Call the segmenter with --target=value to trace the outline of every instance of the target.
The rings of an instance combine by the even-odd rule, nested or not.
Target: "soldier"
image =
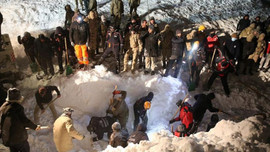
[[[119,53],[121,49],[122,51],[123,44],[123,40],[121,34],[119,32],[115,31],[115,27],[113,26],[111,26],[109,31],[108,32],[106,36],[106,47],[105,51],[99,60],[97,64],[98,64],[99,66],[112,51],[117,62],[116,73],[119,73],[120,69],[120,60]]]
[[[80,4],[82,9],[83,9],[83,1],[82,0],[75,0],[76,8],[79,9],[78,2],[79,1]]]
[[[116,27],[119,28],[121,23],[121,17],[124,12],[124,10],[123,1],[121,0],[112,0],[111,5],[111,16],[113,17],[113,21],[115,22],[113,22]]]
[[[144,55],[145,41],[146,40],[141,37],[146,34],[148,31],[148,27],[147,22],[148,21],[144,20],[141,22],[141,26],[139,28],[140,39],[142,40],[143,45],[143,49],[141,53],[139,55],[139,67],[140,69],[144,67],[143,56],[144,58]]]
[[[92,11],[97,12],[97,1],[95,0],[89,0],[88,9],[88,11]]]
[[[85,18],[85,22],[87,22],[89,26],[90,40],[88,50],[90,61],[93,61],[95,57],[95,52],[98,48],[98,29],[99,21],[97,17],[97,13],[93,11],[90,11],[88,16]]]
[[[163,68],[165,69],[167,66],[167,62],[168,62],[170,57],[172,53],[172,39],[174,36],[174,34],[169,25],[170,24],[167,24],[164,29],[164,30],[160,32],[161,36],[163,37],[163,41],[161,41],[160,46],[162,51],[163,61]]]
[[[128,120],[129,112],[129,110],[125,101],[126,95],[127,94],[126,91],[119,90],[115,90],[114,92],[113,90],[113,96],[110,100],[110,104],[108,109],[107,112],[108,113],[113,114],[114,117],[118,120],[122,127],[122,128],[126,128],[126,124]],[[119,96],[120,94],[120,97],[116,97]]]
[[[130,39],[129,43],[130,41],[130,49],[125,53],[124,60],[124,68],[123,72],[129,71],[128,70],[128,59],[131,54],[132,54],[133,58],[132,61],[132,65],[131,69],[132,73],[134,73],[136,69],[137,59],[138,54],[142,52],[142,43],[139,36],[135,30],[135,28],[132,28],[131,30],[131,34],[129,38]]]
[[[129,0],[130,11],[130,15],[132,15],[134,9],[134,12],[138,11],[137,10],[137,8],[140,4],[140,0]]]
[[[103,14],[101,17],[100,27],[99,30],[101,42],[101,46],[103,50],[104,53],[105,50],[105,46],[106,36],[110,23]]]
[[[154,17],[151,17],[149,23],[149,27],[151,24],[154,28],[154,32],[159,33],[160,31],[158,24],[156,22]]]
[[[66,13],[65,20],[65,29],[69,29],[72,23],[72,18],[74,15],[74,11],[72,10],[70,5],[66,5],[65,8]]]

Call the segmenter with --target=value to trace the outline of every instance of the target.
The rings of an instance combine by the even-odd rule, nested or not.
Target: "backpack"
[[[186,102],[184,102],[181,108],[179,117],[182,123],[183,124],[184,124],[188,131],[192,126],[193,122],[193,113],[192,108],[190,104]]]

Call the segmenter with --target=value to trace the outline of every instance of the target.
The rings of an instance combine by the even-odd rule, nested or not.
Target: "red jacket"
[[[189,110],[191,109],[188,109],[192,107],[187,103],[185,103],[182,107],[180,111],[179,117],[178,117],[173,120],[177,121],[181,121],[182,123],[183,124],[184,124],[187,130],[191,129],[193,122],[193,113]]]
[[[218,46],[219,42],[218,41],[218,36],[216,35],[212,37],[210,36],[207,37],[207,45],[208,49],[212,49],[215,47],[213,46]]]
[[[186,133],[175,131],[174,134],[175,136],[180,137],[186,137],[188,135]]]
[[[268,41],[267,52],[268,55],[270,52],[270,41]]]

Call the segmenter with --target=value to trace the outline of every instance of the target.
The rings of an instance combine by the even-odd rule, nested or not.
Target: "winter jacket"
[[[18,42],[19,44],[23,44],[23,45],[25,49],[26,50],[30,50],[34,48],[34,46],[35,38],[30,35],[31,36],[24,36],[21,40],[19,36],[18,38]]]
[[[79,133],[74,127],[73,124],[73,120],[68,116],[64,114],[62,114],[54,123],[53,131],[54,141],[56,148],[58,152],[68,152],[66,151],[72,150],[73,146],[72,139],[74,138],[78,140],[81,140],[85,137]]]
[[[110,145],[115,148],[118,146],[122,146],[124,149],[127,145],[128,134],[125,132],[127,131],[121,130],[118,131],[115,131],[111,134],[109,144]]]
[[[255,29],[258,29],[258,27],[261,32],[263,29],[263,22],[259,21],[253,21],[252,23],[256,24],[255,25]]]
[[[96,50],[98,47],[98,33],[99,35],[98,30],[99,26],[97,25],[99,25],[99,21],[96,16],[96,14],[92,11],[90,11],[88,16],[86,17],[85,21],[88,23],[89,27],[88,29],[91,31],[89,31],[90,35],[90,39],[89,46],[91,50]]]
[[[217,35],[213,35],[215,36],[208,36],[207,39],[207,48],[210,49],[214,49],[214,47],[219,45],[219,40]]]
[[[44,43],[43,41],[42,43],[40,38],[38,38],[36,39],[34,45],[35,54],[37,54],[38,60],[41,61],[42,61],[52,58],[53,56],[52,46],[50,41],[49,38],[45,37]]]
[[[121,34],[118,32],[113,32],[113,33],[109,31],[106,36],[106,48],[112,48],[118,50],[119,50],[121,45],[123,45],[123,40]]]
[[[149,27],[150,25],[154,26],[154,32],[156,33],[160,33],[160,30],[158,24],[156,23],[153,24],[149,23]]]
[[[110,101],[110,103],[109,108],[107,112],[113,114],[114,117],[118,119],[121,125],[121,127],[125,128],[126,126],[124,125],[126,125],[129,112],[128,106],[127,105],[125,101],[126,95],[127,94],[126,91],[121,91],[121,97],[117,98],[112,98]]]
[[[172,48],[172,39],[174,36],[174,34],[170,27],[171,26],[166,25],[164,29],[164,31],[163,29],[160,33],[163,38],[163,42],[162,40],[160,44],[162,46],[160,47],[164,50],[165,48],[165,50],[167,49],[171,50]]]
[[[227,40],[225,44],[225,48],[226,48],[229,59],[234,59],[239,60],[240,56],[240,44],[239,40],[234,41],[230,40]]]
[[[129,143],[139,144],[141,142],[139,141],[145,140],[149,140],[148,135],[144,132],[146,132],[146,128],[145,125],[139,125],[136,130],[136,131],[132,133],[129,137],[128,142]]]
[[[239,39],[246,38],[250,35],[254,33],[255,25],[256,24],[251,24],[250,26],[246,28],[240,33],[239,38]]]
[[[97,11],[97,1],[95,0],[89,0],[88,10],[91,11]]]
[[[132,7],[138,7],[140,4],[140,0],[129,0],[128,3],[129,1],[129,6]]]
[[[52,33],[50,37],[53,47],[54,51],[59,52],[61,52],[65,50],[65,40],[66,34],[64,30],[60,27],[57,27],[55,31],[55,32]]]
[[[254,53],[253,53],[247,58],[250,59],[254,60],[255,64],[258,60],[258,59],[263,57],[264,53],[264,52],[266,49],[266,43],[264,39],[265,38],[265,34],[261,34],[259,37],[257,44],[257,46]]]
[[[52,92],[55,91],[57,92],[57,95],[60,95],[60,92],[56,86],[45,86],[46,92],[45,96],[42,97],[39,93],[39,91],[38,91],[35,93],[36,101],[38,105],[40,108],[41,109],[43,110],[44,108],[42,104],[47,103],[48,103],[52,100],[53,96],[52,98]]]
[[[119,17],[124,13],[124,9],[123,2],[122,0],[112,0],[111,5],[111,15],[118,16]]]
[[[183,57],[183,55],[185,48],[185,41],[183,37],[173,37],[171,41],[172,41],[172,54],[170,58],[170,60],[173,60],[178,59]]]
[[[159,54],[158,44],[158,40],[162,39],[161,38],[160,34],[157,34],[153,32],[154,33],[149,34],[151,33],[146,33],[143,37],[145,40],[145,49],[144,56],[149,57],[157,57],[161,54]]]
[[[73,22],[72,19],[74,15],[74,11],[70,10],[68,10],[66,11],[65,22],[65,26],[66,28],[71,26],[72,22]]]
[[[195,95],[194,97],[196,101],[194,105],[193,106],[193,117],[196,122],[200,122],[202,120],[205,113],[207,109],[211,112],[217,112],[220,110],[218,109],[213,107],[212,104],[211,100],[204,94],[197,94],[199,95]]]
[[[2,114],[1,119],[1,129],[3,144],[6,146],[13,146],[25,142],[28,138],[27,130],[24,128],[28,127],[34,130],[38,127],[26,117],[23,106],[18,103],[18,101],[7,101],[1,106],[0,110]]]
[[[72,23],[70,29],[69,38],[70,36],[70,41],[74,43],[76,45],[85,45],[88,41],[89,43],[89,29],[87,23],[84,22],[80,23],[79,23],[76,21]]]
[[[140,39],[140,38],[139,34],[131,34],[129,42],[130,42],[130,48],[137,50],[141,52],[143,47],[143,45]]]
[[[136,101],[134,105],[134,112],[135,110],[139,112],[141,116],[144,116],[146,113],[146,109],[144,107],[144,103],[147,101],[151,102],[152,98],[151,100],[148,96],[144,96],[146,97],[143,97]]]
[[[246,28],[250,26],[250,20],[249,19],[247,20],[243,18],[244,19],[241,19],[237,25],[237,31],[242,31]]]

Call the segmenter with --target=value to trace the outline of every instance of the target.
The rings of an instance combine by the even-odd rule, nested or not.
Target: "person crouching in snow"
[[[1,131],[3,144],[8,147],[9,147],[11,152],[30,152],[30,147],[28,141],[27,142],[28,137],[26,129],[26,127],[30,127],[29,128],[37,131],[40,130],[40,125],[35,124],[27,118],[24,112],[24,109],[21,103],[23,100],[23,96],[21,96],[20,92],[18,89],[14,88],[10,88],[7,92],[7,98],[5,103],[1,106],[0,111],[2,115],[1,118]]]
[[[39,121],[39,112],[41,109],[41,114],[43,114],[44,113],[46,109],[44,109],[44,104],[50,104],[48,105],[53,115],[54,120],[56,120],[58,116],[57,115],[57,111],[56,113],[55,107],[53,103],[49,103],[52,101],[53,95],[52,97],[52,92],[55,91],[57,92],[57,98],[61,97],[61,96],[60,92],[56,86],[43,86],[45,87],[40,87],[38,91],[36,91],[35,95],[37,104],[34,111],[34,121],[37,122]]]
[[[210,129],[214,128],[218,122],[219,120],[219,118],[217,114],[213,114],[211,117],[211,122],[208,124],[206,132],[210,131]]]
[[[53,132],[54,140],[55,145],[58,152],[67,152],[73,149],[72,139],[74,138],[78,140],[83,140],[85,136],[80,134],[74,127],[73,125],[73,121],[71,117],[72,113],[74,110],[69,107],[63,109],[64,113],[54,122]]]
[[[141,123],[142,124],[139,124],[135,132],[133,132],[130,136],[128,140],[128,144],[129,143],[139,144],[141,142],[139,141],[145,140],[149,140],[148,135],[144,132],[146,132],[147,128],[145,124]]]
[[[71,25],[69,35],[71,43],[72,46],[74,47],[76,56],[80,65],[80,68],[82,68],[86,69],[88,64],[89,64],[87,48],[88,48],[89,36],[89,29],[87,23],[83,21],[83,17],[80,15],[78,15],[76,19]]]
[[[193,111],[194,121],[193,125],[191,129],[191,132],[197,132],[197,130],[203,118],[206,111],[207,110],[209,110],[211,112],[222,112],[221,110],[212,106],[212,104],[211,99],[212,101],[215,97],[215,95],[214,93],[210,93],[206,95],[204,94],[198,94],[194,96],[194,97],[196,101],[194,105],[193,106]]]
[[[111,135],[110,139],[109,144],[110,145],[113,147],[121,146],[125,148],[127,146],[127,142],[128,134],[125,130],[121,130],[121,126],[119,122],[115,122],[112,126],[113,132]]]
[[[120,90],[116,90],[114,91],[113,92],[113,96],[110,100],[109,109],[108,107],[107,113],[113,114],[114,117],[118,120],[122,127],[122,128],[126,128],[126,124],[128,120],[129,112],[128,106],[127,105],[125,101],[126,96],[127,92],[125,91]],[[115,97],[119,95],[122,95],[119,97]]]
[[[188,132],[190,131],[193,125],[193,113],[191,105],[187,102],[182,103],[182,100],[179,100],[176,104],[179,108],[179,106],[181,107],[180,110],[179,117],[176,118],[169,121],[170,124],[175,122],[176,121],[181,121],[184,126],[185,124],[185,131]],[[188,135],[192,133],[193,132],[189,133],[188,134]]]

